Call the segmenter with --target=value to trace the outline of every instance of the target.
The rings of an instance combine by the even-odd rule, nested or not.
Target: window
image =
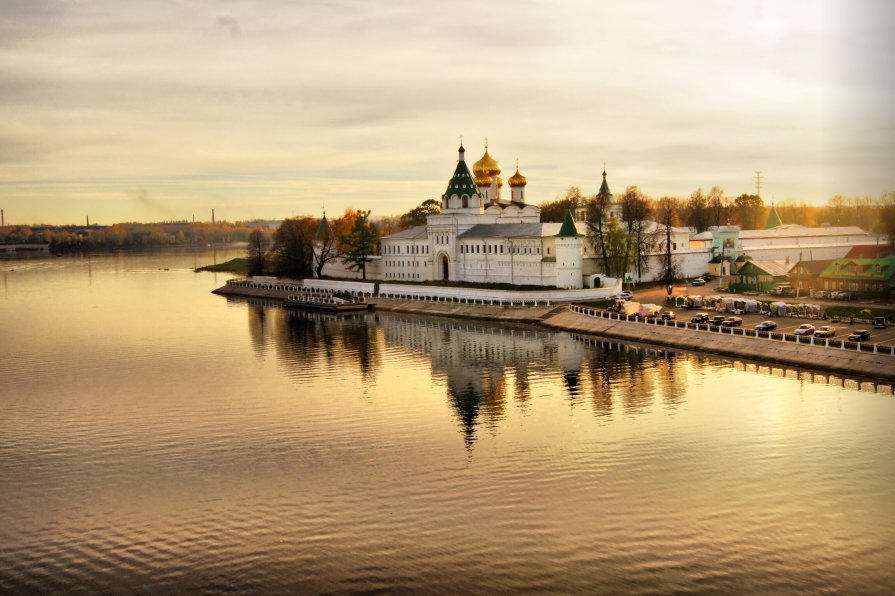
[[[550,253],[550,249],[549,247],[545,250],[547,250],[546,254],[548,255],[552,254]]]

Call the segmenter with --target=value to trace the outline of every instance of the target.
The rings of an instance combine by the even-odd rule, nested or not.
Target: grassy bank
[[[246,275],[247,274],[249,262],[247,258],[235,258],[219,264],[205,266],[195,269],[196,272],[204,271],[221,272],[228,272]]]

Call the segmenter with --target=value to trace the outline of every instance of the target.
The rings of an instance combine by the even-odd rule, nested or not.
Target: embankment
[[[494,306],[383,298],[370,298],[376,309],[396,312],[520,323],[541,324],[554,329],[624,341],[642,343],[763,362],[791,367],[812,369],[836,374],[857,376],[895,382],[895,357],[888,354],[878,354],[752,338],[592,317],[570,311],[566,305],[520,307]],[[225,286],[214,291],[216,294],[281,300],[286,298],[288,291],[234,286]]]
[[[645,343],[680,349],[691,350],[794,367],[807,368],[845,375],[850,375],[895,381],[895,357],[888,354],[877,354],[769,340],[637,323],[585,316],[566,309],[542,321],[544,325],[556,329],[626,341]]]

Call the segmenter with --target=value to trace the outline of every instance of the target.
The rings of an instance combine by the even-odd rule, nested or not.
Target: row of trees
[[[151,248],[168,246],[246,241],[251,230],[256,226],[248,223],[210,222],[187,223],[183,222],[143,223],[125,222],[106,226],[53,226],[45,225],[0,227],[0,241],[16,243],[26,242],[49,243],[54,252]]]
[[[337,259],[343,259],[354,271],[360,271],[366,280],[366,265],[379,249],[379,229],[370,220],[370,211],[348,209],[342,217],[332,221],[307,217],[286,218],[271,236],[264,229],[258,228],[251,232],[248,238],[249,275],[268,273],[297,279],[322,276],[325,265]]]
[[[783,223],[816,226],[827,224],[834,226],[858,226],[865,230],[880,233],[892,238],[895,224],[895,193],[890,192],[878,198],[834,196],[824,205],[811,205],[791,200],[776,202],[774,206]],[[764,227],[771,209],[758,195],[743,194],[733,199],[726,196],[723,189],[713,187],[706,192],[699,188],[686,199],[675,199],[677,206],[675,224],[692,228],[698,233],[704,231],[713,226],[738,225],[743,229],[759,229]],[[540,204],[543,222],[561,222],[567,211],[583,207],[590,198],[583,195],[579,187],[571,187],[556,199]],[[616,196],[615,201],[622,201],[621,196]]]

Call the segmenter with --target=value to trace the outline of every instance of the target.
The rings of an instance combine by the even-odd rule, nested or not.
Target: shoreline
[[[384,298],[373,298],[368,300],[378,310],[415,314],[542,325],[551,329],[565,332],[720,356],[738,358],[775,365],[821,371],[839,375],[847,375],[895,383],[895,358],[889,354],[853,351],[683,329],[592,317],[572,312],[566,303],[559,305],[518,307],[473,305]],[[213,291],[214,294],[284,300],[287,292],[226,285]]]

